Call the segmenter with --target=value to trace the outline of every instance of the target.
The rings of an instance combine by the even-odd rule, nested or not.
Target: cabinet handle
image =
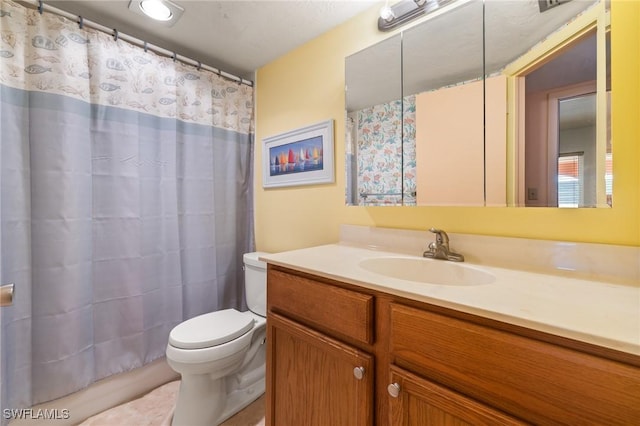
[[[389,385],[388,385],[387,389],[389,394],[393,397],[396,398],[399,396],[400,392],[400,385],[397,383],[393,383]]]
[[[360,366],[354,368],[353,373],[356,379],[361,380],[363,379],[365,372],[365,371],[364,367]]]

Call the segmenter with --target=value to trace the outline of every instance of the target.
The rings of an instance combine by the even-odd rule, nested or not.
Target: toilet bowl
[[[227,309],[201,315],[183,322],[172,329],[166,351],[166,359],[171,368],[181,374],[181,382],[172,422],[172,426],[207,426],[220,424],[262,395],[265,389],[266,292],[266,265],[257,258],[264,253],[256,252],[243,255],[245,275],[245,293],[249,311],[241,312],[234,309]]]

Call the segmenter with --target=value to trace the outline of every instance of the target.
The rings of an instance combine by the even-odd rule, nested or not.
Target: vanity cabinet
[[[268,276],[267,425],[439,425],[596,424],[619,425],[640,424],[640,357],[485,318],[353,285],[269,265]]]
[[[332,425],[357,426],[373,425],[374,363],[372,354],[355,346],[368,349],[373,339],[373,297],[294,275],[276,271],[269,266],[267,302],[267,344],[266,424],[273,426],[301,425],[318,426]]]

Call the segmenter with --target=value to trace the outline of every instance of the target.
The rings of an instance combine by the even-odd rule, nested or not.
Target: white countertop
[[[496,280],[489,284],[460,286],[456,285],[438,285],[395,279],[365,270],[358,265],[362,260],[384,257],[411,257],[403,254],[342,244],[333,244],[261,256],[260,259],[272,264],[388,293],[557,335],[633,354],[640,355],[640,286],[615,284],[478,265],[464,264],[493,274]],[[442,262],[437,260],[424,261]]]

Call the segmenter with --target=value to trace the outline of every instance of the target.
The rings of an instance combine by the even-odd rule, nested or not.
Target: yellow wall
[[[434,226],[451,232],[558,240],[608,243],[640,246],[640,156],[638,147],[640,132],[640,28],[640,1],[612,0],[612,130],[614,161],[614,188],[613,209],[496,208],[442,207],[364,207],[344,206],[344,147],[344,58],[388,36],[377,32],[376,25],[378,7],[374,8],[259,69],[256,81],[255,220],[257,249],[274,252],[336,242],[340,223],[410,229],[424,229]],[[261,145],[263,138],[325,120],[335,119],[336,184],[266,190],[262,188]]]

